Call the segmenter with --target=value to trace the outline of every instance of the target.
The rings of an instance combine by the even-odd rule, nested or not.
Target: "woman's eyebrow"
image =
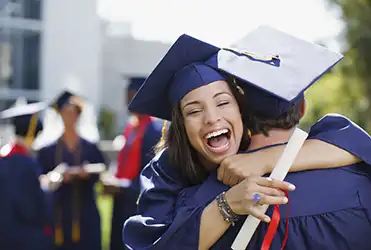
[[[183,111],[185,107],[193,104],[198,104],[201,102],[197,101],[191,101],[187,103],[183,106],[182,110],[183,108]]]

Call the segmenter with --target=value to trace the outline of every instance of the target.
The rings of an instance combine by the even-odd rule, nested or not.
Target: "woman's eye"
[[[219,106],[224,106],[229,104],[229,101],[221,101],[223,102],[220,102],[216,105]]]
[[[200,110],[198,109],[196,110],[192,110],[187,113],[187,115],[194,115],[200,112]]]

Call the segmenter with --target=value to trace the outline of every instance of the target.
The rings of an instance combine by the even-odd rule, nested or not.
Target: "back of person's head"
[[[43,127],[41,121],[36,117],[32,115],[22,115],[24,116],[19,116],[15,117],[12,119],[12,123],[14,126],[14,130],[16,135],[20,137],[26,138],[27,137],[35,138],[38,134],[38,133],[42,131]]]
[[[273,129],[283,129],[287,130],[297,126],[304,114],[305,106],[305,98],[301,97],[293,106],[286,111],[276,117],[265,116],[261,113],[255,112],[250,108],[246,113],[246,125],[250,130],[252,135],[259,134],[263,134],[267,136],[269,135],[269,131]]]
[[[28,145],[32,144],[36,136],[43,130],[43,126],[41,121],[39,118],[39,112],[47,107],[47,103],[41,102],[28,104],[26,99],[22,98],[19,98],[12,107],[9,108],[0,112],[0,119],[3,120],[8,119],[14,127],[14,131],[16,136],[21,138],[25,140]]]

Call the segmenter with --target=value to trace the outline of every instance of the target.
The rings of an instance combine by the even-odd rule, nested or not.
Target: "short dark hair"
[[[202,183],[208,175],[207,171],[200,162],[196,150],[191,145],[189,141],[185,130],[184,119],[180,107],[180,103],[172,110],[172,120],[167,135],[165,143],[161,142],[156,146],[156,153],[167,147],[169,152],[170,163],[178,167],[181,174],[185,182],[190,185],[194,185]],[[245,106],[246,108],[245,100],[242,89],[230,79],[227,82],[238,104],[240,110],[243,123],[245,126]],[[243,135],[241,140],[240,149],[241,150],[245,151],[250,143],[250,139],[246,129],[244,129]]]
[[[270,130],[275,128],[282,129],[290,129],[298,124],[302,116],[301,111],[305,101],[303,97],[298,100],[298,102],[286,112],[282,114],[275,118],[266,117],[263,115],[257,113],[250,109],[245,113],[247,113],[246,122],[247,127],[251,130],[252,135],[257,134],[263,134],[268,137]]]
[[[43,130],[43,126],[41,121],[34,116],[36,115],[25,115],[23,116],[19,116],[12,119],[11,120],[12,124],[14,125],[15,131],[14,131],[16,135],[21,137],[25,137],[28,135],[29,131],[31,128],[32,121],[33,119],[37,119],[33,133],[31,136],[34,138],[38,135],[37,134]]]

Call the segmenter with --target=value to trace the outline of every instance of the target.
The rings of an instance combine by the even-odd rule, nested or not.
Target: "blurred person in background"
[[[44,103],[27,104],[27,101],[18,99],[16,105],[0,113],[0,119],[11,119],[11,123],[14,127],[15,135],[15,139],[2,147],[0,151],[1,156],[0,191],[1,202],[0,207],[0,249],[5,250],[48,250],[52,248],[52,233],[45,196],[40,186],[39,179],[41,172],[41,167],[31,155],[30,150],[35,138],[43,128],[41,121],[38,118],[38,113],[48,106]]]
[[[107,187],[106,190],[110,190],[114,197],[112,216],[110,250],[121,250],[126,249],[125,245],[122,240],[122,231],[124,222],[130,217],[136,214],[137,210],[137,200],[139,195],[140,189],[139,181],[138,177],[140,172],[153,157],[153,148],[161,138],[162,120],[145,115],[136,113],[132,113],[126,126],[123,132],[125,143],[118,155],[117,162],[117,170],[114,177],[118,179],[117,184],[118,188]],[[126,92],[127,96],[126,100],[128,105],[141,86],[144,80],[143,78],[132,78],[130,83],[127,88]]]
[[[44,120],[44,126],[48,126],[45,130],[42,138],[49,141],[46,143],[41,141],[39,146],[38,159],[43,169],[44,174],[49,173],[62,163],[67,168],[63,173],[63,182],[53,195],[54,242],[57,250],[101,250],[101,228],[100,217],[96,202],[96,197],[94,186],[99,178],[99,174],[95,173],[89,173],[85,167],[97,163],[105,164],[104,156],[96,144],[99,140],[99,135],[94,118],[93,111],[89,112],[89,106],[87,101],[67,90],[62,93],[53,104],[53,109],[49,110],[48,116]]]

